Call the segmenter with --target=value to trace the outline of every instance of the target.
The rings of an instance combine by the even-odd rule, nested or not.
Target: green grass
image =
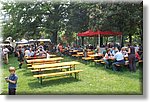
[[[132,73],[127,70],[124,70],[120,72],[113,72],[112,70],[108,69],[104,69],[104,67],[102,66],[95,66],[94,63],[88,63],[87,65],[81,62],[81,64],[76,66],[76,69],[81,69],[84,71],[79,73],[80,80],[75,79],[72,77],[47,77],[43,79],[43,85],[42,85],[38,82],[37,78],[34,78],[33,75],[29,69],[27,69],[25,64],[24,64],[22,69],[17,69],[16,72],[19,78],[18,81],[17,94],[102,94],[100,95],[107,94],[136,94],[140,95],[143,93],[142,82],[142,77],[141,70],[137,69],[136,73]],[[2,70],[3,68],[3,80],[2,80],[4,87],[3,85],[3,90],[2,94],[7,94],[7,88],[8,86],[4,79],[4,77],[9,75],[9,74],[8,70],[9,66],[13,66],[17,68],[18,68],[18,62],[16,58],[11,56],[10,55],[9,64],[7,65],[3,65]],[[69,57],[63,57],[66,58],[62,61],[69,61],[76,60]]]

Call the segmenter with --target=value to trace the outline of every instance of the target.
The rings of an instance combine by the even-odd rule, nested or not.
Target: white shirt
[[[30,56],[30,51],[29,50],[25,50],[25,56]]]
[[[122,53],[121,52],[117,52],[114,56],[117,61],[124,60],[124,57]]]
[[[115,50],[112,50],[111,54],[112,52],[112,55],[115,55]]]
[[[8,54],[9,50],[6,48],[3,49],[3,54]]]
[[[34,51],[30,51],[30,56],[34,56]]]

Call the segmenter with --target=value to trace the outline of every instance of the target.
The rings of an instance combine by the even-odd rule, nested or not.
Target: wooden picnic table
[[[54,58],[43,59],[39,59],[27,60],[27,63],[32,63],[45,62],[55,61],[59,61],[63,59],[62,57],[56,57]]]
[[[88,51],[87,54],[90,55],[95,53],[92,51]]]
[[[68,51],[71,52],[78,52],[78,50],[70,50],[72,51]]]
[[[73,72],[75,76],[75,80],[76,79],[80,71],[81,72],[84,70],[75,70],[75,65],[80,64],[81,63],[73,61],[69,62],[64,62],[60,63],[50,64],[36,65],[32,65],[32,69],[33,68],[35,69],[31,71],[36,71],[41,72],[37,74],[39,75],[36,75],[32,76],[38,78],[41,84],[42,84],[42,81],[43,77],[48,76],[50,77],[53,76],[68,75],[72,76],[72,74]],[[62,71],[60,70],[59,72],[45,73],[40,73],[45,70],[46,72],[46,70],[50,70],[53,69],[51,70],[60,69],[68,69],[68,68],[71,70]],[[67,67],[68,66],[70,67]]]
[[[50,54],[49,53],[48,57],[56,57],[56,55]]]
[[[32,65],[32,68],[37,69],[50,68],[58,67],[67,66],[74,66],[81,63],[74,61],[70,61],[72,62],[64,62],[51,64],[47,64],[37,65]],[[74,67],[74,68],[75,68],[76,67]]]
[[[77,52],[77,55],[83,55],[83,52]]]
[[[26,60],[35,59],[43,59],[47,57],[45,56],[37,56],[35,57],[25,57]]]
[[[104,55],[102,54],[94,54],[90,55],[87,56],[91,57],[99,57]]]
[[[111,56],[105,59],[111,60],[115,60],[115,57],[113,56]],[[125,60],[127,58],[128,60],[128,56],[124,56]]]

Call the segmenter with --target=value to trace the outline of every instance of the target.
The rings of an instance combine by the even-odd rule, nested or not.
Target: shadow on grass
[[[25,71],[24,70],[23,75],[28,76],[33,76],[33,73],[30,71]]]
[[[142,81],[142,70],[138,68],[137,67],[137,71],[135,72],[131,72],[130,73],[129,68],[125,67],[120,68],[120,70],[119,71],[115,71],[115,72],[111,69],[113,68],[106,69],[105,70],[104,65],[98,64],[100,65],[96,65],[92,63],[93,64],[89,64],[89,67],[94,68],[98,70],[104,70],[108,73],[110,74],[114,74],[119,76],[128,77],[132,79],[141,79]]]
[[[62,77],[46,77],[48,78],[43,78],[42,84],[40,84],[38,79],[36,77],[35,80],[31,81],[30,79],[31,82],[28,83],[29,87],[34,88],[41,88],[46,87],[59,85],[63,84],[77,82],[81,80],[77,79],[76,79],[72,77],[64,77],[66,78]]]

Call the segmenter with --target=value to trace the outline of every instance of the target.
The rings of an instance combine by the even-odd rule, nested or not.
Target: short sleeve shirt
[[[117,61],[124,60],[124,57],[122,53],[121,52],[117,52],[114,57],[115,57],[115,58]]]
[[[9,87],[7,88],[16,88],[16,84],[18,79],[18,76],[15,74],[9,76],[9,80],[16,81],[16,83],[14,84],[9,82]]]

